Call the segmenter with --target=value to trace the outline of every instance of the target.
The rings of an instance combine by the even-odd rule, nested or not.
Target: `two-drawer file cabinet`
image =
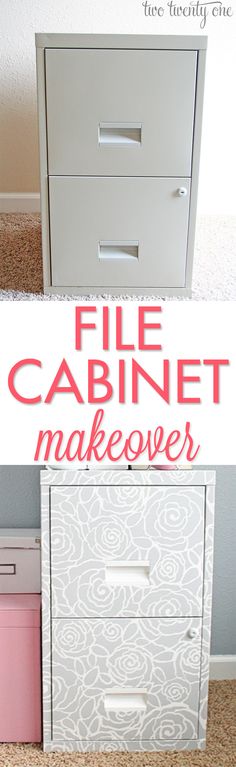
[[[204,748],[206,733],[211,610],[214,501],[214,471],[97,471],[42,471],[42,556],[44,749],[66,751],[155,750]]]
[[[38,101],[40,148],[44,284],[45,292],[121,293],[171,295],[190,295],[194,242],[206,45],[206,37],[174,36],[39,34],[36,38],[37,51]]]

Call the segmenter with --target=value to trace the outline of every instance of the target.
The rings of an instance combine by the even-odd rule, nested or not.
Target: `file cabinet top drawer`
[[[167,616],[171,615],[186,616],[202,615],[203,554],[204,544],[204,487],[159,487],[121,486],[113,487],[109,486],[51,487],[51,549],[52,617],[135,616]]]
[[[46,49],[46,92],[48,156],[48,172],[52,175],[104,175],[191,176],[191,167],[197,60],[197,53],[193,50],[138,50],[68,49]]]

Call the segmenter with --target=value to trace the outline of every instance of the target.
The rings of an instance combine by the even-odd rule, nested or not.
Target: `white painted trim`
[[[40,193],[16,193],[0,193],[0,213],[13,213],[17,212],[24,213],[29,213],[40,212]]]
[[[232,679],[236,679],[236,655],[212,655],[210,659],[210,679],[215,680]]]

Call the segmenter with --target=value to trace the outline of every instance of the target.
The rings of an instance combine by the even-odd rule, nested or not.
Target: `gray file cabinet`
[[[206,45],[206,37],[38,34],[36,38],[37,58],[43,243],[44,285],[46,292],[121,293],[125,291],[133,294],[190,295],[194,239]]]
[[[211,471],[69,471],[42,471],[42,555],[44,751],[142,751],[205,748],[210,638],[215,473]]]

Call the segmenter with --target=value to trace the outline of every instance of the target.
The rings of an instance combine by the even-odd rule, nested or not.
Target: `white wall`
[[[1,192],[36,192],[39,187],[38,177],[35,62],[34,33],[39,32],[146,33],[201,34],[199,19],[170,20],[167,14],[162,20],[144,18],[142,0],[1,0],[0,11],[0,28],[2,32],[0,73],[2,106],[1,145]],[[209,35],[204,127],[203,136],[199,209],[203,212],[216,212],[233,213],[235,209],[235,194],[234,181],[236,168],[235,153],[236,120],[235,111],[236,30],[235,17],[222,20],[209,19],[203,33]],[[167,13],[167,0],[160,1]],[[183,5],[187,5],[189,0],[185,0]]]

